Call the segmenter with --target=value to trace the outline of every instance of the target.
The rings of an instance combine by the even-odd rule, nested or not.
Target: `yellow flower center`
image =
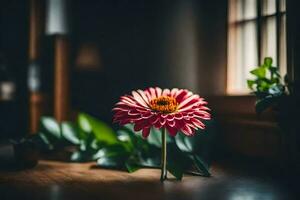
[[[177,109],[178,104],[175,98],[167,96],[162,96],[151,100],[150,103],[150,107],[152,110],[164,113],[170,113],[176,111]]]

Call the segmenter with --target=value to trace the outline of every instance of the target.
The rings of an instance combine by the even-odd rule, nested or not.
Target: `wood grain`
[[[185,176],[181,182],[176,181],[172,178],[162,183],[159,181],[160,175],[160,171],[155,169],[141,169],[131,174],[121,171],[102,169],[95,167],[95,163],[74,164],[52,161],[40,161],[39,165],[34,169],[15,172],[0,172],[0,186],[1,200],[23,199],[37,200],[84,199],[141,199],[145,200],[174,199],[211,199],[215,200],[238,199],[292,199],[297,196],[291,189],[291,183],[289,180],[289,189],[284,185],[284,181],[278,177],[267,174],[261,173],[261,170],[252,166],[250,171],[249,165],[247,170],[242,170],[243,167],[239,166],[235,169],[231,166],[227,167],[215,164],[212,168],[213,177],[208,178],[192,176]]]

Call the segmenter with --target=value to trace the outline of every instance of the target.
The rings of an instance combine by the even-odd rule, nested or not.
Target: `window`
[[[263,62],[264,57],[273,57],[273,66],[279,66],[281,75],[286,75],[286,15],[285,0],[229,0],[228,39],[228,54],[227,87],[227,94],[245,94],[249,92],[246,82],[246,79],[251,78],[249,71]]]

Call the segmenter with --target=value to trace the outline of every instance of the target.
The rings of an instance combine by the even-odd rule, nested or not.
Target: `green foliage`
[[[267,57],[264,59],[264,63],[260,66],[249,72],[256,77],[255,78],[247,81],[248,88],[253,91],[257,98],[256,105],[256,112],[259,113],[263,112],[263,111],[271,106],[275,105],[280,99],[281,96],[285,95],[285,87],[281,82],[281,78],[278,67],[276,67],[272,66],[272,58]]]
[[[71,145],[76,147],[76,151],[74,151],[70,157],[70,161],[77,162],[82,162],[96,160],[98,166],[106,168],[124,169],[129,172],[133,172],[143,167],[160,168],[161,144],[161,131],[152,127],[149,137],[146,139],[142,138],[141,133],[136,133],[133,129],[133,125],[127,125],[123,127],[115,132],[110,126],[85,113],[79,113],[76,123],[70,122],[65,122],[59,123],[54,119],[50,117],[42,117],[40,123],[40,130],[38,136],[41,146],[45,150],[55,150]],[[205,132],[200,130],[195,137],[185,137],[182,133],[178,133],[176,137],[167,136],[168,149],[167,150],[168,155],[167,168],[170,173],[180,180],[185,172],[194,170],[194,174],[204,176],[210,176],[208,163],[207,165],[201,157],[201,150],[199,147],[204,138]]]

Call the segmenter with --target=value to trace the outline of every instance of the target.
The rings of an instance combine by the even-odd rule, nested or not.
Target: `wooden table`
[[[224,200],[228,199],[233,200],[249,200],[298,199],[289,182],[267,175],[254,168],[248,171],[235,169],[216,164],[211,169],[213,176],[209,178],[192,176],[185,176],[181,182],[172,179],[168,180],[163,183],[159,182],[160,175],[160,171],[155,169],[142,169],[131,174],[124,172],[115,170],[101,169],[95,167],[95,163],[68,163],[53,161],[47,161],[41,160],[36,168],[15,172],[0,172],[0,200],[7,200],[19,199],[26,200],[56,200],[67,199],[74,200],[79,199],[83,200],[100,199],[108,200],[113,199],[153,200],[166,199],[201,199]]]

